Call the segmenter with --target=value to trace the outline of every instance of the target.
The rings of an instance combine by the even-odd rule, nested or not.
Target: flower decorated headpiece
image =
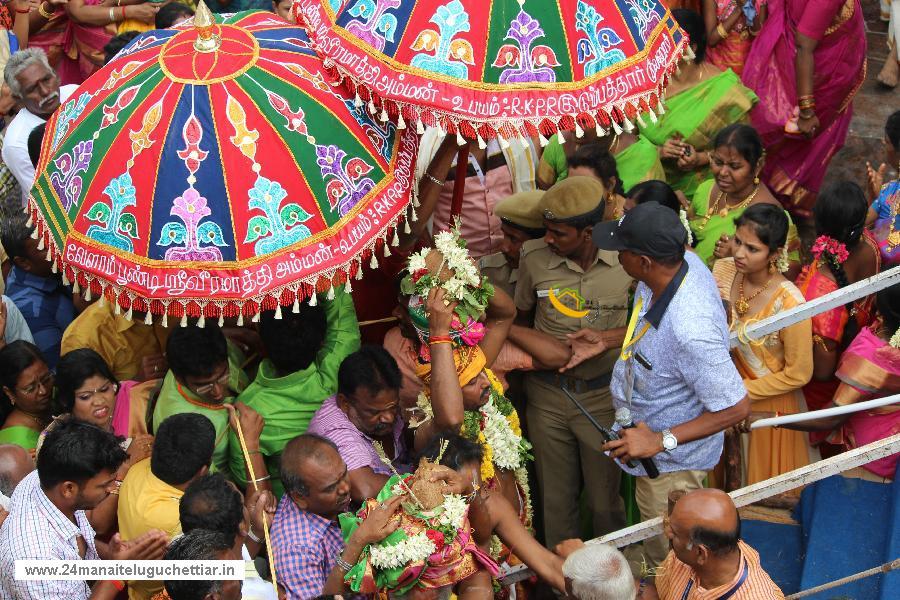
[[[480,321],[495,290],[487,278],[482,276],[469,255],[465,241],[460,235],[458,221],[451,230],[438,233],[434,239],[434,248],[426,248],[410,257],[407,269],[407,274],[401,282],[401,292],[411,297],[408,310],[423,347],[423,359],[427,361],[428,322],[425,312],[425,301],[431,289],[438,287],[444,289],[449,299],[457,302],[454,318],[451,324],[451,336],[456,346],[476,346],[484,336],[484,327]]]
[[[354,592],[372,594],[380,590],[389,590],[401,595],[415,587],[436,588],[454,585],[483,568],[495,576],[500,572],[497,564],[473,542],[468,516],[470,500],[457,494],[444,493],[443,482],[430,482],[431,471],[440,460],[440,454],[435,464],[422,458],[416,473],[408,475],[395,474],[388,480],[375,499],[368,499],[357,513],[346,513],[339,516],[343,536],[346,541],[375,507],[395,496],[404,496],[402,508],[395,517],[400,519],[399,527],[382,541],[367,546],[345,578]],[[391,464],[381,448],[376,448],[385,464]]]

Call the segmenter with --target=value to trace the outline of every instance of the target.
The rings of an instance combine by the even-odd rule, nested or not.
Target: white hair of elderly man
[[[615,548],[605,544],[594,543],[588,544],[569,555],[563,565],[563,575],[570,582],[572,595],[579,600],[634,600],[636,596],[634,580],[628,563],[624,555]]]

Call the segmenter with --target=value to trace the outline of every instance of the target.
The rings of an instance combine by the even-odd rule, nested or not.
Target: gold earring
[[[759,185],[760,184],[760,180],[758,176],[758,175],[754,177],[754,183],[755,185]]]
[[[775,261],[771,261],[769,265],[769,273],[771,274],[775,274],[777,270],[777,269]]]

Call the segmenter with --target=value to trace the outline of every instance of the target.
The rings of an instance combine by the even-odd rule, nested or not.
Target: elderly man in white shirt
[[[60,86],[60,79],[51,67],[43,50],[39,48],[29,48],[14,53],[10,58],[4,70],[4,79],[15,99],[21,102],[22,108],[8,126],[3,142],[2,151],[2,159],[17,180],[21,188],[23,205],[27,200],[35,175],[35,170],[28,151],[28,138],[33,129],[46,121],[69,96],[77,89],[77,85]]]

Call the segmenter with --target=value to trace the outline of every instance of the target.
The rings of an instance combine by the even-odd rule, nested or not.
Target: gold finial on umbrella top
[[[215,20],[212,13],[203,0],[199,0],[195,14],[194,23],[198,33],[198,37],[194,42],[194,47],[198,52],[205,53],[209,53],[217,51],[221,44],[221,37],[214,32]]]

